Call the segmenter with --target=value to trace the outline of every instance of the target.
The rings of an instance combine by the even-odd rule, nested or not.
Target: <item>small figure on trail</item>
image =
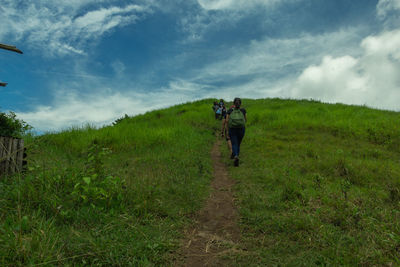
[[[218,107],[215,113],[216,115],[216,117],[214,118],[221,120],[222,116],[222,112],[223,108],[219,106]]]
[[[214,101],[213,106],[212,108],[215,114],[215,119],[219,119],[221,112],[219,104],[217,101]]]
[[[227,111],[225,105],[226,104],[223,104],[221,110],[222,108],[221,113],[220,120],[225,120],[226,118]]]
[[[225,104],[223,99],[220,99],[219,104],[218,102],[219,110],[217,110],[219,118],[218,116],[218,118],[221,120],[224,118],[225,118],[226,113],[226,109]]]
[[[215,113],[218,107],[218,103],[219,102],[215,101],[214,100],[212,108]]]
[[[244,108],[240,108],[241,104],[241,98],[235,98],[233,104],[235,106],[227,111],[227,116],[226,120],[228,121],[229,135],[232,145],[232,152],[231,156],[234,160],[234,166],[239,166],[239,161],[240,145],[244,136],[245,132],[245,124],[247,120],[246,114],[246,110]]]
[[[227,112],[226,108],[225,107],[225,112],[223,112],[222,126],[221,131],[221,137],[223,137],[225,136],[227,142],[228,148],[231,154],[231,159],[233,159],[232,146],[232,144],[229,135],[228,127]],[[232,109],[236,106],[233,105],[229,108]]]

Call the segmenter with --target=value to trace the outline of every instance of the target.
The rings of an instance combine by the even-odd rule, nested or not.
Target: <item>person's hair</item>
[[[242,105],[241,104],[241,99],[237,97],[236,97],[233,102],[233,103],[236,107],[236,103],[240,104],[238,106]]]

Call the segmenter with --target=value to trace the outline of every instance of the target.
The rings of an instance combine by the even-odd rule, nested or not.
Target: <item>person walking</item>
[[[227,112],[226,107],[223,113],[222,125],[221,132],[221,137],[223,137],[225,136],[227,143],[228,148],[231,154],[231,159],[233,159],[232,145],[231,142],[229,135],[228,126],[227,116]],[[234,108],[234,105],[233,105],[229,108]]]
[[[235,98],[233,102],[234,107],[227,111],[227,116],[226,120],[228,121],[229,135],[230,140],[232,145],[232,152],[231,156],[234,160],[234,166],[239,166],[239,161],[240,145],[245,134],[245,124],[247,120],[246,110],[244,108],[240,108],[241,104],[241,98]]]
[[[219,109],[220,107],[217,101],[214,101],[212,109],[213,109],[215,115],[215,119],[219,119],[220,113],[220,109]]]

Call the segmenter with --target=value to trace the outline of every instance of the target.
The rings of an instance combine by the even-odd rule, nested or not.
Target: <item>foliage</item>
[[[241,149],[241,168],[230,167],[230,174],[237,180],[236,195],[241,217],[240,223],[243,231],[242,249],[229,255],[234,265],[261,266],[398,266],[400,262],[400,217],[399,186],[400,168],[398,161],[400,154],[399,139],[400,113],[338,104],[326,104],[314,101],[303,101],[272,99],[242,100],[248,112],[249,121]],[[228,152],[224,150],[226,163],[232,166]]]
[[[123,117],[117,119],[112,123],[114,126],[120,123],[124,120],[129,119],[129,117],[126,113]]]
[[[115,205],[120,205],[123,199],[125,183],[121,178],[105,174],[103,159],[112,152],[107,148],[100,148],[98,144],[95,141],[94,144],[89,148],[84,171],[77,177],[77,181],[71,194],[74,198],[76,202],[85,205],[89,204],[93,207],[99,207],[104,208],[111,207]]]
[[[0,112],[0,136],[15,137],[21,137],[23,134],[32,129],[32,127],[22,120],[21,119],[17,119],[17,117],[15,113],[10,111],[8,114],[3,112]]]
[[[125,116],[112,126],[96,129],[89,126],[27,139],[29,162],[27,174],[0,179],[0,266],[56,265],[75,266],[170,266],[182,239],[185,227],[193,223],[193,214],[199,210],[207,196],[212,171],[209,152],[221,123],[214,119],[210,107],[213,100],[203,100],[133,117]],[[326,104],[314,101],[302,101],[273,99],[243,100],[243,105],[248,111],[248,122],[240,156],[241,164],[239,168],[230,167],[229,172],[236,181],[235,198],[239,210],[242,239],[236,247],[223,255],[231,266],[399,266],[400,222],[400,168],[398,162],[400,154],[399,113],[338,104]],[[226,165],[232,166],[227,149],[223,149]]]
[[[143,266],[168,265],[170,252],[177,249],[183,227],[192,222],[189,218],[200,206],[206,196],[211,174],[211,165],[209,154],[214,137],[212,133],[216,125],[206,100],[157,111],[123,120],[116,125],[97,129],[87,126],[83,128],[74,128],[58,133],[53,133],[26,140],[29,155],[28,170],[25,175],[0,179],[0,266],[26,266],[40,264],[47,266],[57,265],[76,266],[98,265],[107,266]],[[188,111],[177,116],[184,108]]]

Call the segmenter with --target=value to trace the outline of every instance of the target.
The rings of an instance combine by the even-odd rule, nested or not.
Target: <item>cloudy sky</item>
[[[0,87],[0,111],[13,110],[39,132],[59,130],[88,123],[98,126],[106,125],[125,114],[134,115],[158,108],[209,97],[231,99],[236,96],[247,98],[264,98],[268,97],[317,99],[326,102],[355,104],[400,111],[400,0],[134,0],[0,0],[0,43],[15,45],[23,51],[23,55],[0,49],[0,81],[9,83],[7,87]]]

